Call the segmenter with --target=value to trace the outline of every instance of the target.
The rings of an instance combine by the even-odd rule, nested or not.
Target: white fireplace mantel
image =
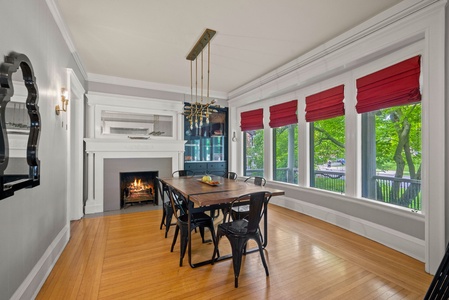
[[[104,212],[104,168],[106,159],[167,158],[171,160],[171,172],[183,168],[184,159],[183,118],[183,103],[178,101],[161,100],[102,93],[90,93],[87,97],[87,138],[84,139],[86,148],[87,160],[87,200],[85,204],[85,214]],[[168,116],[172,120],[170,136],[145,136],[149,139],[133,139],[125,135],[112,135],[104,134],[104,124],[101,119],[102,111],[115,112],[127,114],[140,114]]]
[[[104,212],[104,193],[103,189],[104,183],[104,165],[105,159],[122,158],[169,158],[172,162],[172,172],[182,168],[183,160],[184,145],[185,141],[181,140],[132,140],[124,142],[121,138],[116,140],[100,139],[85,139],[88,165],[88,198],[85,207],[85,214]]]

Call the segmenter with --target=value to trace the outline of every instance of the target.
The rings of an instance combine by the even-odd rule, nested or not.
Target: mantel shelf
[[[184,152],[184,148],[185,140],[169,140],[157,139],[137,140],[129,139],[125,140],[121,139],[103,139],[85,138],[84,140],[86,144],[86,152],[125,152],[158,151],[180,152]]]

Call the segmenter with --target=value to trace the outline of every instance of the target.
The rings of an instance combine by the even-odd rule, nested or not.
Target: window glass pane
[[[389,108],[362,114],[362,130],[363,135],[362,152],[363,169],[362,176],[362,196],[368,198],[420,211],[422,209],[421,194],[421,103]]]
[[[274,166],[273,171],[274,169],[273,180],[291,183],[298,183],[298,124],[293,124],[276,128],[273,129],[274,145]]]
[[[311,123],[311,170],[310,186],[317,188],[340,193],[345,193],[345,123],[345,117],[342,116],[318,121]]]
[[[244,174],[246,176],[264,176],[263,163],[264,165],[264,129],[259,130],[245,131],[244,134],[244,157],[245,161],[244,163],[245,167]]]

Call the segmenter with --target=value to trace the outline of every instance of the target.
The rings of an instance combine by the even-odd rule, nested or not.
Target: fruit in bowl
[[[202,182],[208,183],[212,181],[212,180],[211,176],[207,175],[206,175],[202,177]]]

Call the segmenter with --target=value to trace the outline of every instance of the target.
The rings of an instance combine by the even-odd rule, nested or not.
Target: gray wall
[[[170,177],[172,168],[171,162],[171,158],[130,158],[132,159],[125,158],[121,159],[104,159],[104,211],[116,210],[120,210],[120,190],[119,185],[120,179],[119,172],[159,171],[159,177]]]
[[[66,114],[56,116],[54,112],[55,105],[60,103],[59,92],[61,87],[66,86],[66,68],[73,68],[82,83],[86,85],[74,60],[50,12],[45,0],[0,0],[1,17],[0,22],[0,42],[0,59],[3,63],[4,56],[12,51],[21,52],[28,56],[33,66],[39,91],[39,104],[42,125],[38,155],[41,162],[41,183],[38,187],[17,191],[14,196],[0,200],[0,299],[9,299],[22,284],[60,232],[69,225],[66,196],[67,190],[67,141]]]
[[[446,218],[446,244],[448,244],[449,242],[449,199],[446,198],[444,202],[446,208],[445,212]],[[448,31],[449,25],[449,5],[446,5],[446,53],[449,53],[449,29]],[[446,99],[449,99],[449,59],[446,59],[445,65],[446,67]],[[446,114],[446,118],[445,122],[446,132],[449,132],[449,124],[446,120],[449,115],[449,107],[446,100],[446,108],[445,112]],[[446,174],[446,178],[449,178],[449,160],[447,150],[446,152],[446,156],[445,160],[446,164],[445,166]],[[449,138],[447,136],[446,141],[445,148],[449,150]],[[446,189],[445,194],[449,196],[449,184],[446,184]],[[449,58],[449,55],[445,56]]]

